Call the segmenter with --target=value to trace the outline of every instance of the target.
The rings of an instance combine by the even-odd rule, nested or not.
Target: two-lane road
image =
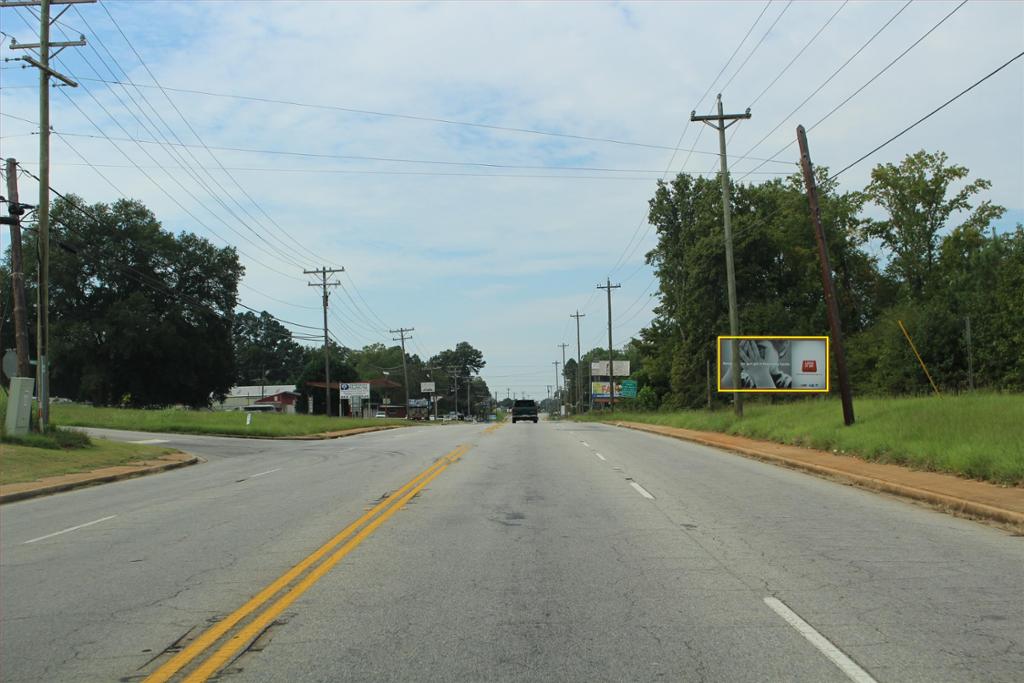
[[[155,476],[6,506],[2,509],[0,660],[4,680],[135,680],[160,671],[182,650],[197,653],[175,675],[184,676],[207,660],[239,680],[759,680],[854,681],[1019,680],[1024,660],[1024,538],[878,495],[694,445],[608,426],[541,422],[489,428],[475,425],[412,428],[325,442],[276,442],[135,434],[121,438],[159,438],[209,459],[206,464]],[[280,576],[308,558],[310,568],[246,615],[257,639],[203,643]],[[317,555],[317,549],[362,517],[366,525]]]

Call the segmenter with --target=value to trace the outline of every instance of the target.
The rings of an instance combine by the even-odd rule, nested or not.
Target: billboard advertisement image
[[[591,364],[591,372],[592,376],[605,377],[609,376],[609,361],[593,361]],[[615,376],[622,377],[628,377],[630,374],[630,361],[626,360],[615,360],[612,367]]]
[[[829,391],[828,372],[828,337],[793,337],[719,336],[718,341],[718,392],[733,392],[733,373],[736,366],[732,360],[732,339],[738,339],[739,351],[740,392],[776,392],[780,393],[825,392]]]
[[[610,384],[606,381],[593,381],[591,384],[591,394],[594,399],[610,399]],[[623,382],[615,382],[615,392],[616,398],[626,398],[623,395]]]

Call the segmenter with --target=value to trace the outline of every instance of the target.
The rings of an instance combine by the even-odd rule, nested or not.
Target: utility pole
[[[613,289],[621,288],[621,284],[612,285],[608,278],[605,286],[597,285],[597,289],[605,289],[607,293],[608,319],[608,341],[609,363],[610,410],[614,413],[614,399],[615,395],[612,332],[612,317],[611,294]]]
[[[581,369],[582,361],[580,339],[580,318],[585,316],[585,314],[580,314],[577,308],[576,313],[569,316],[576,319],[577,343],[577,375],[576,408],[576,413],[582,413],[582,378]]]
[[[967,315],[967,330],[965,331],[967,339],[967,376],[968,386],[970,386],[972,391],[974,391],[974,350],[971,345],[971,316]]]
[[[30,363],[24,285],[24,269],[22,255],[22,242],[20,224],[20,219],[25,207],[20,204],[17,181],[17,161],[13,158],[7,158],[6,167],[9,218],[4,220],[10,225],[11,243],[11,277],[17,361],[17,377],[32,377],[32,372]]]
[[[465,417],[467,419],[471,416],[472,412],[471,394],[472,382],[472,376],[468,375],[467,376],[466,388],[467,392],[466,409]]]
[[[566,367],[565,360],[565,350],[568,344],[563,342],[564,343],[559,344],[562,350],[562,362],[563,374],[564,376]],[[566,385],[565,377],[563,376],[563,390],[561,398],[561,405],[564,407],[566,404],[566,393],[567,393],[565,389]]]
[[[717,115],[697,116],[695,111],[691,112],[691,121],[699,121],[719,130],[720,159],[727,277],[730,326],[730,334],[734,337],[739,335],[739,326],[733,253],[733,244],[731,228],[731,203],[726,144],[725,130],[739,120],[751,118],[750,108],[743,114],[724,115],[720,93],[717,98]],[[739,392],[741,368],[738,339],[730,340],[732,364],[732,374],[734,393],[734,404],[736,415],[742,417],[742,396]]]
[[[397,330],[388,330],[393,334],[399,334],[400,338],[393,338],[393,341],[401,341],[403,371],[405,391],[406,418],[409,419],[409,386],[407,368],[405,346],[405,340],[412,339],[411,335],[406,337],[406,332],[414,331],[414,328],[400,328]]]
[[[70,87],[77,87],[78,83],[49,67],[50,59],[68,47],[86,45],[84,34],[78,41],[50,42],[50,27],[66,11],[67,7],[50,20],[50,5],[66,5],[92,2],[96,0],[9,0],[0,3],[0,7],[39,7],[40,26],[38,43],[18,43],[12,38],[9,49],[37,50],[39,59],[26,55],[20,59],[39,69],[39,199],[37,209],[39,272],[37,294],[37,377],[40,431],[47,431],[49,423],[49,375],[47,362],[49,334],[48,316],[49,300],[49,189],[50,151],[49,80],[51,75]],[[59,48],[56,52],[51,55],[51,48]]]
[[[556,381],[554,387],[554,398],[557,400],[559,397],[559,370],[558,372],[559,361],[553,361],[555,373],[555,379]]]
[[[303,270],[304,275],[319,274],[322,282],[316,283],[308,283],[308,286],[322,288],[323,325],[324,333],[325,390],[325,415],[329,417],[331,413],[330,372],[329,343],[328,316],[328,308],[329,294],[328,287],[339,286],[340,282],[336,280],[328,283],[327,276],[339,272],[344,272],[345,268],[330,269],[323,267],[318,270]]]
[[[855,422],[851,386],[847,369],[838,303],[821,220],[816,186],[805,130],[801,124],[796,131],[801,154],[801,163],[818,252],[820,269],[829,322],[832,334],[832,348],[839,382],[845,426],[850,426]]]

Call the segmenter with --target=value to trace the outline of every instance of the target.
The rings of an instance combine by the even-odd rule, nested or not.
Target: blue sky
[[[809,126],[857,89],[959,3],[914,1],[791,118],[789,113],[904,5],[900,2],[562,3],[108,2],[69,9],[59,29],[89,38],[90,47],[67,49],[57,66],[80,78],[84,87],[53,92],[53,142],[53,186],[93,201],[112,201],[123,194],[144,200],[170,230],[189,229],[247,252],[243,302],[305,325],[319,325],[319,300],[300,270],[344,264],[344,282],[358,307],[339,290],[333,300],[332,333],[351,347],[391,339],[388,328],[416,327],[410,349],[425,357],[465,339],[484,351],[488,364],[484,374],[494,389],[545,394],[563,341],[575,348],[574,310],[583,311],[583,350],[606,342],[605,300],[593,287],[607,277],[623,285],[614,295],[617,345],[649,321],[654,278],[642,259],[655,240],[645,221],[646,204],[663,170],[714,173],[718,143],[711,132],[687,123],[691,109],[708,110],[721,87],[727,110],[743,111],[835,12],[835,19],[753,107],[753,118],[737,127],[729,147],[736,177],[783,147],[799,122]],[[969,2],[811,134],[812,155],[818,164],[841,168],[1020,51],[1024,38],[1024,3]],[[842,177],[844,190],[863,187],[872,164],[896,161],[917,149],[946,150],[951,160],[994,182],[988,198],[1011,209],[1000,229],[1024,220],[1024,67],[1020,61]],[[34,73],[4,64],[0,94],[2,156],[16,156],[31,169],[38,139],[30,134],[37,115]],[[646,143],[644,147],[185,93],[111,86],[85,78],[127,77],[138,84],[155,85],[107,10],[162,86]],[[0,30],[24,43],[34,39],[27,10],[0,10]],[[197,148],[177,148],[108,140],[103,137],[152,139],[153,127]],[[791,147],[759,171],[790,172],[797,157]],[[202,145],[283,152],[289,155],[202,149]],[[100,169],[109,183],[83,164],[69,144]],[[179,168],[183,160],[204,168],[190,172]],[[14,56],[5,36],[0,57]],[[670,151],[682,134],[682,153]]]

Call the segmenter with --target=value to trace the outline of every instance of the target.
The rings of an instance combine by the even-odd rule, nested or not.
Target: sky
[[[834,170],[844,167],[1024,50],[1024,2],[955,2],[359,2],[107,0],[69,8],[53,31],[53,40],[87,39],[88,46],[67,48],[53,65],[81,85],[51,92],[52,186],[94,202],[139,198],[171,232],[189,231],[238,248],[247,271],[239,292],[242,303],[289,321],[297,335],[314,335],[322,324],[319,294],[302,270],[345,267],[331,296],[330,333],[349,347],[392,342],[391,328],[414,328],[408,350],[424,359],[465,339],[485,353],[484,377],[501,398],[511,391],[541,399],[555,380],[555,362],[576,355],[575,311],[580,311],[582,351],[607,344],[607,300],[598,283],[622,284],[613,294],[613,344],[620,347],[650,321],[658,284],[643,257],[657,240],[645,217],[657,180],[683,171],[713,176],[719,164],[717,134],[690,121],[690,111],[711,112],[718,92],[730,114],[751,109],[752,118],[730,129],[728,159],[734,180],[753,184],[798,170],[794,127],[807,126],[813,161]],[[841,176],[841,190],[863,189],[872,167],[923,149],[941,151],[993,185],[985,197],[1009,209],[999,231],[1024,219],[1024,61],[1019,60]],[[38,75],[16,62],[2,62],[0,83],[0,154],[37,171]],[[36,42],[39,22],[25,9],[1,9],[0,59],[21,56],[10,41]],[[22,201],[39,195],[33,180],[21,178]]]

